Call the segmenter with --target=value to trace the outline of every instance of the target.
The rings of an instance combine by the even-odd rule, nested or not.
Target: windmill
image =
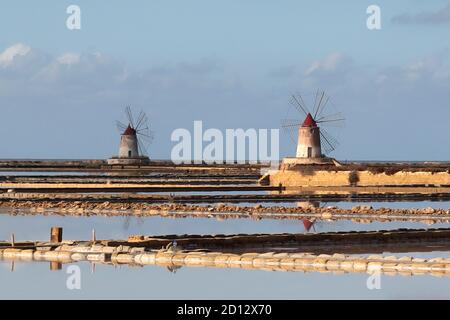
[[[309,232],[311,229],[315,234],[316,230],[315,226],[320,226],[320,222],[317,218],[313,217],[308,217],[310,218],[305,218],[301,219],[304,229],[305,232]],[[302,208],[307,210],[310,209],[321,208],[325,205],[324,204],[316,201],[300,201],[302,202],[297,202],[297,207]]]
[[[290,134],[291,138],[297,133],[297,142],[296,159],[305,159],[316,160],[323,163],[328,154],[335,150],[338,145],[338,141],[322,127],[330,125],[335,126],[342,126],[345,120],[340,112],[333,113],[328,111],[329,107],[327,107],[330,99],[324,92],[318,90],[315,95],[313,107],[311,111],[305,103],[303,98],[300,94],[292,95],[290,102],[301,115],[305,117],[303,121],[296,119],[284,119],[281,126]]]
[[[146,162],[150,159],[147,154],[147,149],[153,138],[150,130],[149,121],[147,115],[142,110],[137,116],[134,116],[130,106],[126,106],[125,111],[127,120],[126,124],[120,121],[116,121],[117,128],[121,133],[118,156],[108,160],[108,164],[141,164]]]
[[[307,219],[305,218],[301,220],[304,227],[305,232],[309,232],[311,228],[312,228],[314,232],[316,231],[314,225],[316,223],[316,219],[315,218],[311,218]]]

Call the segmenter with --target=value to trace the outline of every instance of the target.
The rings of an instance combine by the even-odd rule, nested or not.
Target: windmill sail
[[[147,149],[154,138],[150,129],[149,121],[148,117],[144,111],[140,111],[136,118],[130,106],[125,107],[125,113],[127,120],[126,124],[120,121],[116,121],[116,125],[122,136],[119,151],[119,157],[124,158],[132,158],[147,155]]]
[[[343,126],[345,119],[340,112],[329,112],[330,97],[323,91],[317,90],[314,97],[313,107],[311,112],[300,94],[292,95],[290,101],[291,104],[301,116],[306,116],[303,121],[300,119],[282,119],[282,127],[293,141],[297,141],[297,150],[296,157],[301,158],[310,158],[323,157],[334,151],[339,144],[336,138],[322,127],[339,127]]]

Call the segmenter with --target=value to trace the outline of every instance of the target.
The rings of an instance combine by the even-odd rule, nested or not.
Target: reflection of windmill
[[[174,274],[180,269],[181,269],[182,266],[172,265],[170,266],[166,266],[167,270]]]
[[[303,219],[302,220],[302,221],[304,228],[306,232],[310,232],[309,231],[312,227],[314,232],[316,231],[314,225],[316,223],[316,219],[315,218],[305,219],[307,218]]]
[[[340,113],[334,113],[328,112],[328,106],[329,98],[324,91],[317,91],[315,97],[312,111],[309,110],[301,95],[292,95],[291,103],[299,113],[305,116],[303,121],[296,119],[284,119],[281,126],[290,134],[291,138],[297,133],[298,134],[297,143],[296,158],[325,158],[324,154],[328,154],[336,149],[338,141],[322,127],[328,125],[338,126],[342,125],[345,120]]]
[[[138,217],[132,216],[129,214],[128,213],[125,217],[123,225],[123,229],[126,230],[128,230],[132,221],[132,218],[136,221],[138,226],[139,226],[143,225],[144,221],[145,220],[141,217]]]
[[[152,142],[152,135],[149,126],[148,116],[141,110],[137,117],[134,117],[130,107],[128,105],[125,110],[127,118],[127,125],[119,121],[116,122],[117,126],[121,133],[121,137],[118,156],[109,160],[109,164],[139,164],[148,161],[147,150],[148,145]]]
[[[304,227],[305,231],[305,232],[309,232],[311,228],[315,233],[316,231],[316,226],[320,226],[321,222],[316,218],[314,217],[310,217],[312,218],[305,218],[301,219],[301,221]],[[302,202],[297,202],[297,206],[300,208],[307,209],[320,208],[324,206],[320,202],[314,201],[304,201]]]

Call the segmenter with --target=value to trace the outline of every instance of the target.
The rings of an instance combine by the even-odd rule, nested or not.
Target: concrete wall
[[[299,187],[300,186],[371,186],[402,185],[450,185],[450,174],[446,172],[440,172],[436,173],[428,172],[407,172],[401,171],[391,175],[384,173],[374,173],[367,171],[335,171],[313,170],[308,171],[292,170],[281,170],[270,173],[269,181],[271,185],[278,185]]]

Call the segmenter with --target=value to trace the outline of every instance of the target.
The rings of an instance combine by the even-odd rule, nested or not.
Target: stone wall
[[[393,174],[379,173],[375,173],[368,171],[343,171],[321,170],[298,170],[280,170],[267,173],[270,185],[282,185],[287,187],[318,186],[411,186],[418,185],[441,186],[450,186],[450,174],[447,172],[415,172],[401,171]]]

